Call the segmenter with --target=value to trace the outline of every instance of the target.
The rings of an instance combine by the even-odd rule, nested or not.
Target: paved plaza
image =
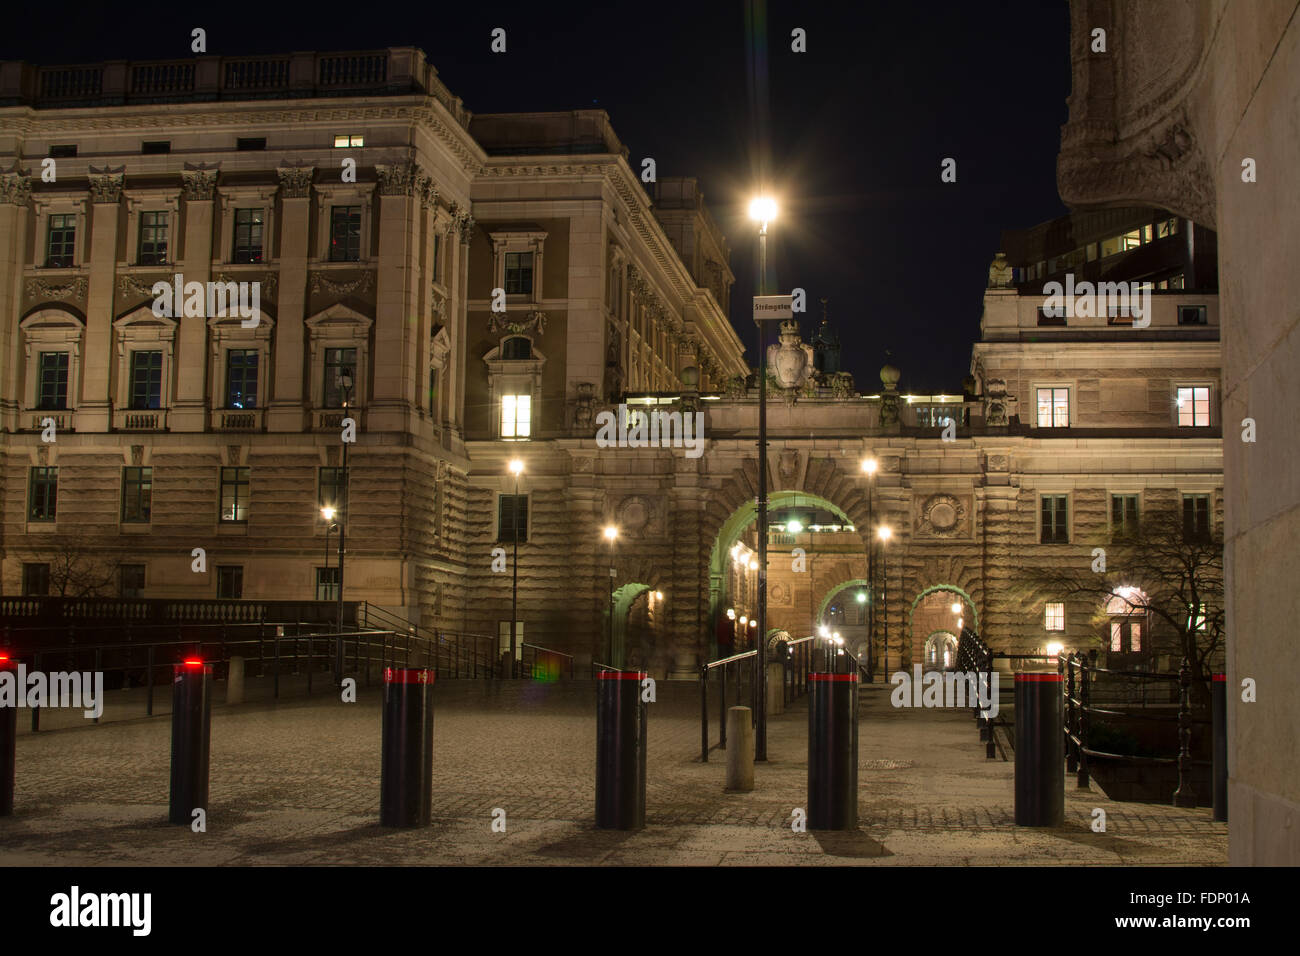
[[[63,720],[42,723],[57,729],[19,735],[15,816],[0,820],[0,865],[551,865],[557,864],[792,865],[1134,864],[1224,865],[1227,858],[1226,825],[1212,822],[1209,811],[1111,802],[1099,790],[1077,791],[1067,779],[1066,824],[1057,830],[1030,830],[1013,826],[1013,764],[986,758],[969,712],[891,708],[886,687],[864,688],[860,732],[860,829],[850,833],[793,833],[791,811],[806,804],[807,707],[801,700],[769,723],[769,760],[757,767],[753,793],[724,792],[725,754],[716,749],[701,763],[698,693],[695,683],[659,683],[659,701],[650,705],[646,830],[634,833],[594,829],[595,705],[592,683],[546,684],[446,681],[436,691],[433,824],[420,830],[390,830],[378,826],[381,712],[379,687],[362,688],[358,704],[344,704],[318,687],[314,697],[213,707],[210,800],[205,834],[167,823],[170,718],[159,716],[71,726]],[[1107,811],[1107,833],[1094,833],[1090,825],[1096,806]],[[506,833],[492,832],[492,814],[498,807],[506,812]],[[711,739],[717,740],[715,704]]]

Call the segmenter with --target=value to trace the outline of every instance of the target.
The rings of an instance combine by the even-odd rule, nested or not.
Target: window
[[[244,208],[235,210],[234,223],[234,246],[232,259],[236,263],[259,263],[263,261],[263,239],[265,212],[264,208]]]
[[[1039,428],[1062,427],[1069,427],[1069,387],[1049,387],[1036,389],[1037,401],[1037,424]]]
[[[265,150],[267,141],[265,137],[250,137],[246,138],[237,138],[237,151],[250,151]]]
[[[350,404],[352,388],[344,388],[343,376],[346,371],[354,384],[356,379],[355,369],[357,356],[357,348],[326,348],[325,353],[324,378],[324,408],[342,408],[346,399]]]
[[[121,518],[122,522],[150,522],[151,515],[152,467],[124,467],[123,472],[123,485]]]
[[[1138,494],[1118,494],[1111,496],[1111,529],[1113,534],[1118,535],[1135,534],[1138,530]]]
[[[531,294],[533,290],[533,252],[508,252],[505,256],[505,291],[507,295],[516,294]]]
[[[504,654],[513,650],[511,646],[511,624],[510,620],[498,621],[499,647],[499,654]],[[515,621],[514,638],[522,647],[524,640],[524,621]]]
[[[48,596],[50,592],[50,567],[48,563],[25,563],[23,567],[22,596]]]
[[[226,408],[251,409],[257,407],[257,385],[259,352],[255,349],[227,349]]]
[[[1198,324],[1203,325],[1207,324],[1207,308],[1203,305],[1185,305],[1178,307],[1178,321],[1180,325],[1187,324]]]
[[[49,156],[53,158],[69,158],[77,156],[78,147],[74,144],[65,144],[63,145],[51,145],[49,152]]]
[[[1120,652],[1122,649],[1122,630],[1123,626],[1121,622],[1114,621],[1110,623],[1111,633],[1110,652]]]
[[[1127,251],[1138,248],[1141,244],[1141,229],[1135,229],[1118,237],[1120,251]]]
[[[1041,327],[1062,327],[1067,325],[1066,318],[1063,307],[1059,307],[1054,309],[1050,309],[1039,307],[1037,311],[1037,325]]]
[[[1183,515],[1184,537],[1187,542],[1206,541],[1210,536],[1210,519],[1209,508],[1210,498],[1208,494],[1183,495]]]
[[[1086,261],[1089,262],[1095,261],[1098,257],[1098,243],[1089,243],[1086,247]]]
[[[315,600],[320,601],[336,601],[338,597],[338,567],[317,567],[315,571]]]
[[[530,433],[531,396],[526,394],[518,395],[503,395],[501,402],[501,438],[528,438]]]
[[[334,148],[364,147],[364,136],[361,134],[345,134],[334,136]]]
[[[224,522],[246,522],[248,513],[250,476],[250,467],[222,467],[220,473],[220,499],[221,503],[220,520]]]
[[[242,599],[242,592],[243,570],[242,566],[217,566],[217,598],[222,599]]]
[[[1068,495],[1042,495],[1041,500],[1041,543],[1068,543],[1068,512],[1067,503]]]
[[[437,391],[438,369],[432,367],[429,372],[428,391],[428,406],[430,410],[436,410],[437,406]]]
[[[168,211],[145,211],[140,213],[138,249],[138,265],[157,265],[167,262],[167,251],[169,216]]]
[[[38,466],[30,468],[28,504],[28,521],[54,521],[57,514],[57,467]]]
[[[1065,629],[1064,620],[1064,603],[1047,603],[1045,610],[1045,629],[1049,631],[1062,631]]]
[[[73,266],[76,235],[76,214],[51,214],[48,221],[46,266],[50,268],[64,268]]]
[[[143,141],[141,150],[142,154],[169,154],[171,145],[169,141]]]
[[[123,598],[142,598],[145,586],[145,565],[139,564],[125,564],[119,566],[119,596]]]
[[[361,206],[335,206],[331,208],[330,231],[330,253],[329,257],[331,261],[359,261],[361,241]]]
[[[43,410],[61,410],[67,407],[69,352],[40,352],[38,364],[38,379],[37,408]]]
[[[1210,387],[1194,386],[1178,387],[1177,392],[1178,426],[1183,427],[1205,427],[1210,425],[1209,400]]]
[[[519,542],[526,542],[528,533],[528,495],[503,494],[498,496],[498,542],[514,542],[517,527]]]
[[[1155,226],[1155,234],[1157,239],[1164,238],[1176,235],[1177,231],[1178,222],[1177,218],[1170,218],[1159,222]]]
[[[136,350],[131,353],[130,376],[129,388],[131,409],[157,409],[161,407],[162,376],[162,352],[157,350]]]
[[[1116,236],[1100,241],[1100,253],[1102,259],[1116,254],[1122,251],[1121,244],[1121,237]]]
[[[338,467],[320,467],[318,471],[318,504],[319,508],[332,507],[338,511],[341,507],[344,487],[343,476],[343,469]]]
[[[441,251],[441,235],[435,232],[432,241],[433,245],[432,256],[432,281],[437,282],[441,281],[440,259]]]
[[[515,336],[506,339],[502,344],[501,358],[505,360],[525,360],[532,358],[532,343],[527,337]]]

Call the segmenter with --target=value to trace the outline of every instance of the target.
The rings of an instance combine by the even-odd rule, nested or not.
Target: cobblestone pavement
[[[807,709],[802,701],[769,722],[769,760],[756,767],[756,789],[749,793],[724,792],[725,753],[713,749],[709,763],[699,761],[699,713],[695,685],[659,683],[659,701],[649,706],[647,828],[635,834],[594,829],[595,700],[590,684],[545,685],[444,682],[436,691],[433,826],[419,830],[389,831],[378,826],[380,712],[378,688],[363,690],[356,705],[331,697],[214,707],[207,833],[167,824],[170,719],[125,720],[19,736],[15,817],[0,820],[0,865],[425,864],[875,864],[1226,864],[1226,825],[1212,822],[1209,811],[1112,802],[1097,791],[1077,791],[1068,779],[1066,825],[1053,831],[1016,828],[1012,823],[1013,765],[985,758],[968,711],[894,710],[881,688],[864,688],[860,740],[860,830],[848,833],[793,833],[791,811],[806,802]],[[1093,833],[1090,826],[1094,806],[1107,810],[1107,833]],[[506,811],[507,832],[491,832],[493,809]]]

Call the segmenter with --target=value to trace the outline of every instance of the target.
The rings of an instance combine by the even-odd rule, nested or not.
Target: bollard
[[[851,830],[857,828],[858,726],[858,674],[810,673],[807,678],[810,682],[807,822],[810,830]]]
[[[384,695],[381,754],[381,825],[392,827],[416,827],[429,825],[431,818],[433,734],[433,690],[435,672],[429,669],[388,667],[384,672]]]
[[[25,694],[27,688],[17,687],[16,663],[7,655],[0,654],[0,673],[10,673],[15,682],[14,691],[15,697],[12,706],[0,706],[0,817],[13,815],[16,766],[16,744],[18,705],[18,695]]]
[[[1228,772],[1227,749],[1227,686],[1225,674],[1214,674],[1212,678],[1212,720],[1213,746],[1212,757],[1213,775],[1212,790],[1213,820],[1225,823],[1228,819]]]
[[[598,673],[597,693],[596,827],[604,829],[639,830],[645,826],[646,756],[646,705],[641,696],[641,682],[649,675],[641,671],[606,671]]]
[[[738,706],[730,709],[727,714],[729,736],[732,740],[732,745],[728,750],[726,756],[726,791],[746,792],[754,789],[754,728],[750,708]]]
[[[1064,823],[1064,762],[1062,702],[1062,679],[1059,673],[1020,672],[1015,675],[1015,798],[1014,821],[1017,826],[1058,827]]]
[[[210,692],[211,665],[195,659],[188,659],[173,668],[172,736],[169,822],[187,825],[193,823],[193,810],[200,809],[206,810],[209,795]]]
[[[241,656],[232,656],[229,661],[226,690],[226,704],[238,704],[243,702],[244,688],[245,659]]]

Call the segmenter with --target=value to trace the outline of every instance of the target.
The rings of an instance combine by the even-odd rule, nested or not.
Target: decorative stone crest
[[[124,185],[124,177],[125,165],[116,168],[106,167],[97,170],[94,166],[89,167],[90,190],[93,204],[116,204],[120,202]]]
[[[788,482],[794,479],[799,469],[801,456],[798,450],[787,449],[780,452],[778,463],[778,474],[782,480]]]
[[[639,536],[647,531],[655,517],[655,508],[653,499],[639,494],[624,498],[616,508],[616,523],[622,532],[630,536]]]
[[[990,265],[988,283],[988,289],[1003,289],[1012,288],[1014,271],[1007,261],[1005,253],[999,251]]]
[[[580,434],[587,434],[591,432],[594,426],[594,412],[593,405],[596,387],[594,383],[586,382],[581,382],[576,384],[576,402],[574,412],[574,430]]]
[[[219,164],[211,165],[203,163],[197,165],[186,163],[182,174],[183,178],[182,195],[186,201],[206,201],[212,199],[215,189]]]
[[[1008,456],[1002,455],[990,455],[987,459],[987,470],[997,472],[1004,472],[1009,470],[1009,460]]]
[[[767,348],[768,365],[773,370],[778,384],[786,390],[786,401],[792,405],[797,398],[798,390],[813,370],[813,351],[811,346],[801,342],[798,321],[785,319],[780,326],[780,343]]]
[[[488,327],[490,332],[494,334],[532,332],[538,335],[543,334],[547,318],[547,313],[535,310],[528,313],[525,318],[511,321],[509,317],[510,313],[502,313],[494,312],[490,313]]]
[[[281,197],[293,199],[310,197],[312,183],[314,176],[314,166],[293,166],[291,167],[278,167],[276,172],[280,182],[280,189]]]
[[[55,283],[45,279],[37,278],[27,279],[25,286],[28,297],[61,300],[71,299],[78,300],[85,300],[87,293],[87,279],[83,276],[77,276],[63,283]]]
[[[143,465],[144,445],[130,445],[130,453],[132,466],[139,467]]]
[[[961,499],[949,494],[940,493],[929,496],[922,504],[915,526],[916,535],[924,537],[951,537],[964,533],[967,507]]]

